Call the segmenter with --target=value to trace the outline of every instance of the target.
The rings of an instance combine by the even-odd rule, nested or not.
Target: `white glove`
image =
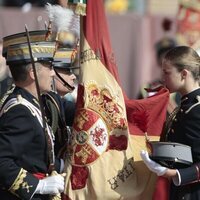
[[[55,176],[50,176],[41,180],[39,180],[39,182],[37,186],[36,191],[35,193],[40,194],[47,194],[54,195],[60,193],[64,191],[64,177],[60,175],[53,175]]]
[[[142,159],[146,165],[149,169],[151,171],[155,173],[159,176],[161,176],[165,174],[168,169],[169,168],[164,167],[150,159],[149,156],[148,152],[144,150],[143,149],[140,153],[140,155]]]

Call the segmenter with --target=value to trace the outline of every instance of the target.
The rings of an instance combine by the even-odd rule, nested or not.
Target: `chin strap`
[[[68,90],[73,91],[75,88],[76,87],[72,86],[65,81],[59,74],[56,70],[55,68],[54,70],[55,72],[58,77],[62,82],[65,87],[67,87],[67,89],[70,89]]]

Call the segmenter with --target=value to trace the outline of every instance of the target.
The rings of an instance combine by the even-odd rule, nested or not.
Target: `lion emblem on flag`
[[[96,160],[102,153],[106,151],[108,144],[109,138],[105,122],[104,122],[98,114],[91,110],[87,109],[80,109],[77,114],[76,122],[77,121],[79,122],[74,124],[74,130],[73,134],[74,134],[73,155],[72,160],[72,164],[81,166],[90,164]]]
[[[85,86],[79,85],[79,94],[81,94],[77,100],[77,105],[76,116],[74,120],[73,126],[72,153],[71,159],[72,169],[71,180],[73,190],[84,188],[89,174],[88,166],[93,164],[102,154],[110,150],[115,150],[119,151],[126,150],[128,141],[127,130],[127,122],[123,108],[119,104],[117,99],[108,88],[98,86],[95,82],[89,83]],[[84,96],[88,96],[83,99]]]

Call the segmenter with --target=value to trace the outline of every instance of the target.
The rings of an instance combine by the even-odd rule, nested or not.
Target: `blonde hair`
[[[190,47],[186,46],[178,46],[168,51],[165,55],[163,59],[163,62],[170,62],[179,72],[183,70],[184,69],[186,69],[192,73],[193,77],[196,81],[199,81],[200,79],[200,58],[196,51]]]

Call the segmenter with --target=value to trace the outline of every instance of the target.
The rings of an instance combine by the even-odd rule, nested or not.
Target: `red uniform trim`
[[[42,173],[35,173],[32,175],[39,179],[44,179],[46,176],[46,174]]]

